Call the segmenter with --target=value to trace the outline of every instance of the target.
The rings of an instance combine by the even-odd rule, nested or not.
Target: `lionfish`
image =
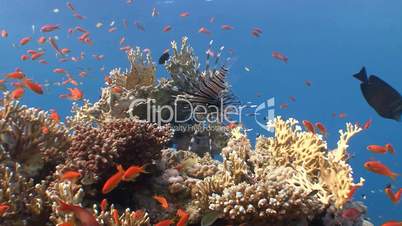
[[[209,113],[221,113],[220,111],[231,105],[236,106],[240,105],[240,103],[236,97],[232,93],[229,85],[227,81],[228,71],[229,73],[228,67],[223,64],[218,70],[219,61],[221,57],[224,47],[221,47],[216,55],[211,50],[213,41],[210,41],[208,49],[206,53],[206,66],[204,71],[202,72],[197,71],[198,76],[194,79],[184,76],[179,79],[186,79],[185,83],[189,86],[184,90],[180,90],[185,94],[177,95],[176,98],[183,98],[189,101],[194,106],[201,105],[207,107]],[[211,57],[215,57],[214,67],[210,68],[210,63]],[[211,110],[216,108],[218,112]],[[230,60],[229,57],[226,61]]]

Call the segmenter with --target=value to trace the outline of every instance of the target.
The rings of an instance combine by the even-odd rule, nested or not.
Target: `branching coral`
[[[310,220],[323,211],[329,204],[333,204],[336,208],[341,208],[347,200],[347,194],[352,186],[354,186],[351,167],[346,163],[347,147],[347,141],[361,129],[354,127],[348,124],[346,132],[341,132],[341,139],[336,150],[332,152],[328,152],[326,142],[318,135],[307,132],[303,132],[294,119],[284,120],[277,118],[270,124],[275,128],[275,136],[267,138],[261,137],[257,140],[256,150],[252,151],[251,146],[247,138],[240,132],[239,128],[235,129],[227,147],[222,150],[223,163],[218,165],[218,170],[216,174],[205,178],[191,187],[194,200],[187,209],[194,211],[194,215],[199,215],[197,211],[216,211],[225,219],[236,222],[266,222],[277,225],[286,222],[285,220]],[[330,156],[341,156],[336,158]]]
[[[21,106],[18,102],[12,101],[8,98],[5,98],[0,109],[0,146],[4,146],[0,151],[6,152],[1,155],[7,158],[21,163],[24,172],[30,176],[37,176],[44,167],[53,167],[62,161],[65,152],[68,148],[70,144],[70,138],[66,128],[62,125],[50,118],[47,112],[32,108],[28,108],[25,106]]]
[[[111,121],[102,123],[99,128],[85,126],[76,128],[71,147],[67,152],[66,169],[70,169],[79,170],[83,177],[83,183],[87,184],[91,184],[111,175],[115,168],[115,164],[122,164],[125,168],[134,164],[141,165],[148,163],[160,158],[160,149],[171,138],[171,132],[168,126],[161,126],[143,121],[126,119],[116,119]]]
[[[45,204],[46,199],[45,192],[46,186],[45,182],[35,185],[32,179],[28,179],[23,176],[21,164],[15,163],[6,165],[2,163],[0,166],[0,203],[8,205],[10,207],[0,219],[0,225],[13,225],[17,226],[32,225],[39,225],[43,222],[46,222],[46,214],[47,210]]]

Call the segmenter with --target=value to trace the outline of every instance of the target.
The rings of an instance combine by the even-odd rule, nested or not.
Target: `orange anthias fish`
[[[139,175],[141,173],[148,173],[145,171],[145,167],[146,165],[141,166],[133,165],[134,166],[130,166],[125,172],[122,179],[124,181],[132,181],[136,179]]]
[[[364,166],[368,171],[386,176],[390,177],[392,180],[396,180],[397,176],[399,176],[399,174],[393,172],[386,166],[380,162],[378,161],[369,161],[365,163]]]
[[[384,226],[402,226],[402,221],[389,221],[383,224],[381,225]]]
[[[72,180],[70,181],[76,180],[81,177],[81,174],[79,172],[75,171],[67,171],[66,173],[65,171],[61,177],[62,180]]]
[[[221,26],[221,29],[224,30],[233,30],[234,28],[234,27],[230,25],[225,24]]]
[[[183,210],[182,209],[178,209],[176,215],[180,217],[179,221],[177,222],[176,226],[185,226],[189,218],[189,214]]]
[[[117,168],[118,172],[111,176],[105,183],[102,189],[102,194],[106,194],[110,192],[117,187],[122,180],[125,173],[125,172],[122,166],[120,165],[118,165]]]
[[[180,13],[179,16],[182,17],[188,17],[190,15],[189,12],[185,12],[187,11]]]
[[[62,68],[57,68],[53,69],[53,71],[54,73],[63,74],[65,73],[65,70]]]
[[[60,117],[58,113],[53,109],[50,109],[51,114],[50,112],[50,118],[55,121],[58,122],[60,121]]]
[[[21,45],[22,46],[28,44],[31,40],[33,38],[29,37],[25,37],[23,38],[19,41],[20,46]]]
[[[29,59],[29,56],[24,54],[25,55],[21,55],[20,59],[23,61],[25,61]]]
[[[306,120],[303,120],[302,122],[305,128],[310,132],[314,134],[315,134],[315,130],[313,125],[310,121]]]
[[[168,219],[164,220],[163,220],[155,224],[154,226],[169,226],[174,223],[172,220]]]
[[[14,89],[11,93],[11,98],[14,99],[19,99],[24,95],[25,91],[23,88],[18,88]]]
[[[20,79],[20,80],[24,78],[25,78],[25,74],[20,71],[14,71],[16,72],[12,72],[5,75],[6,78],[11,79]]]
[[[364,124],[362,128],[364,129],[368,129],[372,124],[372,119],[368,119]]]
[[[41,85],[37,83],[33,82],[29,79],[24,79],[24,83],[26,86],[27,87],[34,92],[41,95],[42,93],[43,95],[43,89]]]
[[[106,211],[106,210],[108,203],[107,199],[103,199],[100,204],[100,207],[102,211]]]
[[[74,101],[78,101],[82,99],[83,98],[83,94],[81,90],[77,88],[68,88],[68,89],[70,92],[70,94],[64,94],[60,95],[60,98],[68,98]]]
[[[212,33],[207,29],[208,28],[202,27],[197,31],[200,33],[208,34],[208,35]]]
[[[172,27],[170,25],[166,25],[162,30],[163,32],[167,32],[171,31]]]
[[[45,25],[44,25],[40,28],[41,32],[50,32],[56,30],[60,28],[60,25],[54,24],[47,24]]]
[[[32,60],[35,60],[43,56],[45,53],[44,51],[40,51],[42,52],[37,52],[32,54],[31,57]]]
[[[0,36],[3,38],[7,38],[8,36],[8,32],[7,31],[3,29],[2,31],[1,29]]]
[[[272,57],[279,60],[285,62],[283,63],[288,63],[288,57],[286,56],[282,53],[277,51],[273,51],[272,53]]]
[[[359,218],[362,214],[363,213],[356,208],[349,208],[344,210],[341,213],[342,218],[354,221],[355,220]]]
[[[327,131],[324,125],[322,124],[324,123],[318,122],[316,123],[315,124],[315,125],[319,130],[321,134],[325,136],[327,133]]]
[[[164,209],[167,209],[169,206],[167,201],[165,197],[156,195],[152,197],[154,198],[154,199],[159,202]]]
[[[89,226],[100,226],[95,217],[91,212],[84,208],[79,206],[73,205],[68,204],[60,200],[59,201],[59,206],[60,204],[59,210],[63,212],[70,212],[74,213],[75,217],[80,221],[82,225]]]
[[[38,38],[37,42],[40,44],[44,44],[46,41],[46,37],[42,36]]]
[[[353,196],[357,190],[358,189],[362,186],[358,185],[353,185],[355,186],[351,186],[349,193],[347,195],[347,200],[350,200]]]
[[[4,203],[3,203],[1,204],[0,205],[0,216],[3,216],[10,208],[10,206]]]
[[[374,153],[385,154],[387,152],[391,152],[389,153],[394,154],[394,150],[390,144],[385,145],[387,146],[373,145],[371,145],[367,146],[367,150],[368,150]]]
[[[391,186],[392,185],[388,185],[384,190],[385,194],[389,197],[392,202],[393,203],[395,204],[399,202],[402,194],[402,188],[401,188],[395,193],[393,193]]]
[[[116,225],[119,225],[119,214],[117,209],[114,209],[112,215],[114,222]]]

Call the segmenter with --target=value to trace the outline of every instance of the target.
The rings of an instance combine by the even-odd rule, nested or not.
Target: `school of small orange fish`
[[[5,74],[0,81],[0,85],[10,84],[13,88],[10,95],[14,99],[21,99],[24,95],[27,89],[38,95],[45,94],[43,86],[30,78],[28,72],[23,72],[20,68],[16,68],[15,70]],[[71,56],[69,59],[68,54],[73,51],[66,47],[59,48],[55,37],[51,35],[53,31],[64,29],[62,24],[45,24],[40,27],[40,36],[36,38],[36,45],[42,46],[48,43],[55,52],[59,62],[61,63],[69,61],[76,62],[83,60],[85,56],[85,52],[81,51],[78,57]],[[147,173],[144,166],[132,166],[125,170],[121,165],[116,166],[116,173],[109,178],[104,184],[101,193],[106,194],[110,192],[123,182],[135,181],[138,176],[143,173]],[[74,88],[69,87],[66,94],[60,94],[58,98],[79,101],[84,98],[84,93],[82,89],[78,88],[79,84],[73,76],[64,68],[58,66],[53,68],[52,73],[64,75],[68,78],[60,83],[63,85],[72,84]],[[70,205],[59,200],[60,211],[73,212],[83,225],[92,226],[100,225],[91,212],[79,206]],[[364,168],[371,172],[389,177],[395,181],[399,175],[378,160],[369,160],[364,164]],[[50,51],[46,51],[39,48],[41,50],[27,49],[25,54],[20,56],[21,61],[25,61],[29,60],[36,61],[41,64],[49,64],[45,57],[50,57]],[[90,46],[95,44],[89,30],[80,26],[73,28],[66,28],[68,35],[78,34],[78,41]],[[391,144],[388,143],[383,145],[372,144],[367,146],[367,150],[376,154],[397,154]],[[319,122],[313,123],[304,119],[303,124],[306,130],[312,133],[318,132],[324,136],[328,136],[327,131],[323,123]],[[394,192],[390,184],[384,188],[384,192],[389,199],[393,204],[397,204],[400,200],[402,193],[402,187]],[[176,215],[179,217],[176,223],[177,226],[185,226],[190,215],[182,209],[178,209]],[[346,209],[341,213],[342,217],[352,219],[356,219],[360,216],[361,212],[354,208]],[[17,41],[20,47],[34,46],[33,39],[35,38],[31,36],[26,36]],[[66,180],[78,180],[81,176],[80,172],[69,171],[63,174],[61,179]],[[87,18],[80,14],[71,2],[67,2],[66,5],[76,19],[82,20]],[[278,51],[272,51],[272,57],[287,64],[289,58],[284,54]],[[153,198],[165,209],[169,208],[168,200],[164,197],[159,195],[154,195]],[[125,38],[123,35],[118,42],[121,51],[129,51],[132,47],[125,44]],[[252,37],[258,38],[263,34],[263,30],[258,27],[253,27],[250,32]],[[168,226],[175,223],[173,219],[165,219],[154,225],[157,226]],[[402,221],[388,221],[381,226],[402,226]],[[213,33],[206,27],[200,27],[197,32],[206,35],[210,35]],[[137,30],[141,31],[145,31],[144,25],[139,21],[132,22]],[[220,27],[222,31],[230,31],[235,29],[234,25],[224,24]],[[5,204],[0,204],[0,217],[9,210],[9,206]],[[56,111],[51,109],[51,120],[60,121],[60,117]],[[7,39],[9,35],[7,29],[0,29],[0,38]],[[371,118],[362,125],[358,124],[363,129],[369,129],[372,123]],[[92,54],[93,58],[98,61],[104,60],[104,54]],[[112,33],[118,29],[113,21],[107,32]],[[346,113],[342,112],[338,113],[334,112],[332,116],[342,118],[347,117]],[[162,28],[161,32],[169,32],[174,28],[168,24]],[[360,187],[353,187],[347,197],[351,199],[356,191]],[[185,18],[191,15],[188,11],[184,11],[177,16]],[[151,13],[152,17],[159,16],[159,11],[154,7]],[[108,201],[104,198],[100,204],[101,209],[105,209]],[[120,86],[113,87],[113,92],[118,93],[122,91]],[[119,216],[116,209],[113,215],[117,225]],[[81,70],[78,76],[83,77],[87,76],[87,71]],[[279,108],[286,109],[289,107],[289,103],[282,103]],[[306,79],[304,82],[307,87],[312,86],[312,81]],[[296,97],[290,95],[289,100],[296,103]],[[123,26],[128,28],[128,21],[124,18]],[[209,22],[214,23],[216,17],[210,17]],[[102,27],[103,23],[97,22],[96,28]],[[68,222],[64,222],[62,226],[73,226]],[[47,133],[48,128],[42,128],[42,133]],[[135,211],[139,216],[144,213],[140,211]],[[111,79],[105,75],[105,81],[107,82]],[[233,128],[237,125],[231,124],[227,128]],[[133,2],[128,0],[127,5]],[[244,70],[249,71],[247,67]]]

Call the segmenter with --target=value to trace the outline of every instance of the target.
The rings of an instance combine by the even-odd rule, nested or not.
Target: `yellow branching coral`
[[[347,164],[347,143],[351,137],[360,131],[358,127],[347,124],[346,132],[341,131],[341,137],[337,148],[333,151],[328,151],[326,142],[319,135],[303,131],[294,118],[284,121],[279,117],[269,123],[275,130],[275,137],[258,137],[255,151],[253,151],[249,141],[239,128],[233,130],[232,136],[228,143],[227,147],[222,150],[223,162],[217,166],[218,170],[215,175],[209,176],[198,182],[192,187],[193,200],[187,208],[199,217],[199,211],[203,212],[214,211],[220,213],[221,217],[233,222],[266,222],[266,225],[288,223],[292,220],[308,220],[320,213],[330,204],[340,209],[347,201],[347,195],[353,185],[352,168]]]

